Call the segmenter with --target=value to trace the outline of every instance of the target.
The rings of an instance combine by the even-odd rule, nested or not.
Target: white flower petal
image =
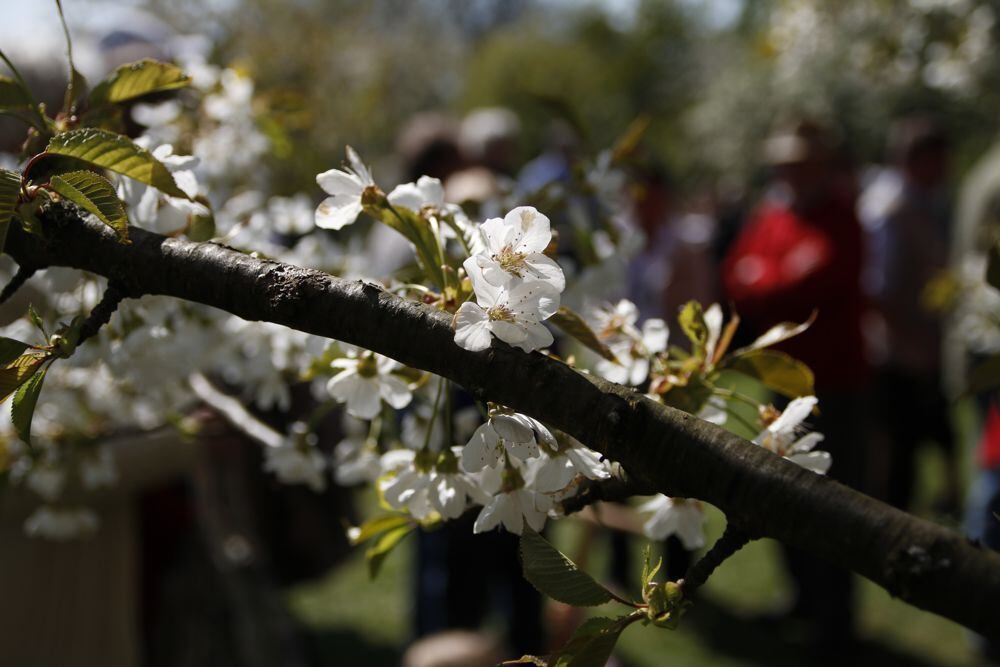
[[[525,256],[525,279],[531,278],[537,281],[551,285],[556,291],[561,292],[565,289],[565,277],[562,269],[555,260],[541,253],[533,253]]]
[[[551,241],[551,232],[549,219],[534,208],[529,206],[522,206],[514,209],[505,216],[504,222],[517,230],[517,244],[514,249],[525,254],[533,252],[543,252]]]
[[[656,318],[647,320],[643,325],[642,330],[642,339],[643,345],[649,353],[653,354],[666,351],[669,337],[669,330],[667,324],[661,319]]]
[[[336,196],[348,196],[360,199],[364,186],[358,177],[338,169],[332,169],[316,175],[316,183],[328,194]]]
[[[478,428],[468,442],[462,452],[461,461],[461,468],[470,473],[479,471],[484,468],[496,466],[500,459],[499,436],[490,424],[486,423]]]
[[[319,228],[338,230],[353,223],[361,213],[362,207],[359,197],[351,197],[339,195],[329,197],[322,201],[316,210],[315,219],[316,224]]]
[[[480,512],[474,524],[474,534],[485,532],[494,528],[500,523],[501,518],[502,502],[507,494],[501,494],[494,497]]]
[[[815,451],[811,452],[790,454],[786,459],[818,474],[826,474],[832,463],[832,457],[828,452],[822,451]]]
[[[509,494],[503,494],[501,497],[500,507],[498,508],[502,522],[506,530],[514,534],[521,535],[523,528],[523,514],[519,494],[517,492]]]
[[[475,351],[481,351],[490,347],[492,340],[492,332],[486,312],[479,306],[470,302],[462,304],[457,313],[456,320],[455,343],[466,350]]]
[[[399,378],[388,374],[383,375],[379,375],[378,384],[380,396],[391,406],[396,409],[401,409],[407,406],[410,402],[412,398],[412,394],[407,384]]]

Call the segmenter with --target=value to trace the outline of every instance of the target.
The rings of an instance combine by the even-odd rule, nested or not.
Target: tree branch
[[[718,427],[652,401],[635,392],[580,372],[538,353],[527,354],[497,342],[488,351],[468,352],[454,344],[450,316],[414,302],[402,300],[374,285],[338,279],[323,273],[255,258],[220,245],[170,239],[131,227],[131,245],[118,244],[111,229],[91,220],[82,220],[70,210],[55,206],[46,215],[45,242],[12,226],[6,249],[19,263],[34,266],[62,265],[85,270],[114,279],[129,295],[162,294],[214,306],[249,320],[264,320],[364,347],[462,384],[478,399],[496,401],[547,422],[621,464],[636,483],[670,495],[702,499],[720,508],[737,526],[755,536],[772,537],[859,573],[910,603],[952,619],[989,637],[1000,638],[1000,555],[969,542],[959,534],[910,515],[786,461]]]

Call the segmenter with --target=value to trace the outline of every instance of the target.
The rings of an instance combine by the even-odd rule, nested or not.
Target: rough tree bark
[[[702,499],[720,508],[731,522],[753,537],[772,537],[860,573],[911,604],[952,619],[989,637],[1000,638],[1000,556],[949,530],[910,515],[786,461],[718,427],[649,400],[635,392],[582,373],[539,353],[527,354],[498,342],[488,351],[472,353],[455,345],[449,315],[389,294],[377,286],[257,258],[220,245],[173,239],[131,228],[131,245],[118,244],[110,230],[93,220],[82,220],[70,210],[53,207],[46,217],[46,241],[12,228],[5,249],[20,265],[41,269],[47,266],[73,267],[111,278],[127,295],[162,294],[214,306],[249,320],[268,321],[364,347],[459,383],[480,399],[500,402],[551,424],[620,463],[639,486],[672,495]]]

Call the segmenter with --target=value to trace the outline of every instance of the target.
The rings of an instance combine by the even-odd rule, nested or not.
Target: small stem
[[[422,448],[423,451],[428,451],[433,427],[438,416],[441,398],[446,381],[444,378],[440,378],[439,384],[432,410],[432,413],[427,425],[427,428]]]
[[[445,436],[445,447],[450,448],[456,445],[454,438],[454,423],[453,425],[454,414],[451,385],[450,381],[442,380],[447,383],[445,391],[445,427],[446,431]]]
[[[22,173],[22,183],[27,182],[29,174],[33,167],[40,161],[50,154],[44,151],[37,154],[30,159],[26,165]]]
[[[736,527],[731,523],[727,523],[724,533],[708,552],[691,567],[686,575],[679,583],[684,591],[685,597],[690,598],[697,589],[701,587],[721,564],[753,539],[749,534]]]
[[[81,326],[77,345],[81,344],[96,334],[100,328],[109,322],[112,315],[117,309],[122,300],[128,295],[113,282],[110,282],[107,287],[101,300],[93,309]]]
[[[736,399],[756,409],[759,409],[761,403],[752,398],[741,393],[733,390],[721,387],[713,386],[713,392],[718,395]]]
[[[33,276],[36,271],[35,267],[20,265],[11,279],[0,292],[0,304],[7,302],[18,290],[28,280]]]

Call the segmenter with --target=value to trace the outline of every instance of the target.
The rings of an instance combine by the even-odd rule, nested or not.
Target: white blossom
[[[642,336],[636,326],[639,316],[637,305],[627,299],[621,299],[615,304],[596,309],[592,316],[593,328],[600,338],[604,340],[615,340],[623,336],[632,340]]]
[[[281,482],[288,484],[305,484],[314,491],[321,492],[326,489],[326,478],[324,474],[327,464],[325,457],[316,447],[316,436],[312,434],[305,434],[305,424],[297,423],[292,427],[293,433],[278,446],[264,448],[265,458],[264,469],[275,474]]]
[[[382,399],[393,408],[400,409],[411,403],[412,394],[406,382],[391,373],[399,366],[395,361],[372,352],[363,352],[359,354],[352,352],[348,357],[337,359],[332,362],[332,367],[341,370],[327,383],[327,390],[337,401],[346,403],[348,414],[363,419],[372,419],[380,412]]]
[[[381,467],[378,454],[368,444],[367,437],[353,436],[344,439],[335,446],[333,455],[334,461],[333,470],[334,478],[337,484],[343,486],[351,486],[365,482],[374,482],[381,474]]]
[[[540,531],[544,526],[549,508],[539,509],[539,503],[543,508],[547,504],[545,495],[523,488],[497,494],[480,512],[474,524],[474,533],[482,533],[501,525],[510,533],[521,535],[525,521],[534,531]]]
[[[208,214],[208,207],[184,197],[177,197],[166,195],[153,187],[132,179],[121,177],[118,180],[118,193],[129,209],[131,222],[160,233],[174,232],[186,228],[192,216]],[[192,198],[199,194],[200,185],[194,172],[200,159],[192,156],[174,154],[172,144],[163,144],[153,147],[148,137],[141,137],[135,142],[139,145],[150,149],[154,157],[166,166],[180,190]]]
[[[41,506],[26,518],[24,525],[25,533],[31,537],[39,537],[55,541],[68,541],[92,534],[97,530],[99,523],[98,518],[94,511],[86,508],[67,508],[47,506]]]
[[[32,467],[25,481],[26,486],[44,499],[50,502],[59,497],[65,485],[66,477],[66,472],[64,468],[50,463],[42,463]]]
[[[474,533],[481,533],[492,529],[502,524],[507,531],[516,534],[521,534],[525,523],[538,532],[543,528],[549,511],[553,509],[554,504],[551,497],[532,488],[537,467],[531,463],[524,465],[513,463],[509,469],[499,465],[496,469],[487,468],[482,473],[481,484],[485,493],[493,496],[483,507],[474,523]]]
[[[322,228],[338,230],[354,222],[362,210],[361,197],[367,187],[375,185],[370,171],[363,163],[353,148],[347,146],[346,151],[349,164],[342,169],[332,169],[317,175],[316,182],[329,196],[321,202],[316,211],[315,222],[318,227]]]
[[[685,549],[694,550],[704,546],[704,537],[703,532],[704,516],[700,503],[691,499],[673,498],[663,495],[659,495],[637,508],[642,513],[653,513],[644,524],[643,531],[646,537],[652,540],[663,540],[672,535],[677,535]]]
[[[441,210],[445,207],[444,190],[442,183],[439,179],[426,176],[422,176],[414,183],[407,183],[396,186],[388,195],[388,200],[394,206],[402,206],[418,213],[427,205]]]
[[[472,281],[478,303],[466,302],[461,305],[455,316],[455,341],[459,346],[471,351],[486,350],[490,345],[494,335],[509,344],[528,352],[550,346],[554,340],[551,333],[541,322],[556,312],[559,306],[559,295],[546,283],[537,282],[516,284],[510,291],[479,278]],[[471,257],[466,263],[467,271]]]
[[[403,449],[390,451],[382,456],[383,475],[379,478],[377,483],[381,496],[389,506],[395,509],[406,509],[415,519],[422,520],[428,518],[434,510],[431,504],[428,491],[431,481],[431,471],[420,470],[415,464],[417,453],[413,450]]]
[[[538,457],[539,451],[537,439],[542,439],[551,449],[556,447],[555,439],[547,428],[535,419],[519,413],[502,411],[494,409],[489,419],[476,430],[462,451],[461,462],[462,468],[468,472],[477,472],[486,467],[495,467],[501,460],[505,451],[511,457],[521,460]]]
[[[598,361],[595,368],[596,372],[609,381],[632,386],[639,386],[648,378],[651,356],[666,351],[669,337],[669,329],[663,320],[654,318],[646,321],[643,325],[641,332],[634,329],[634,325],[624,322],[620,323],[622,330],[629,332],[608,345],[617,359],[617,363],[603,358]]]
[[[511,285],[521,281],[539,281],[549,285],[557,292],[565,290],[565,278],[562,270],[556,262],[542,253],[551,241],[551,232],[549,219],[532,207],[522,206],[512,210],[503,219],[495,218],[485,221],[481,226],[486,246],[484,251],[474,256],[464,264],[470,276],[478,268],[486,282],[499,287]]]
[[[91,490],[103,487],[109,487],[115,485],[118,480],[118,473],[114,457],[111,450],[107,445],[102,445],[83,457],[80,462],[80,477],[84,488]]]
[[[754,438],[753,442],[786,459],[819,474],[826,474],[832,462],[830,453],[822,451],[813,451],[814,447],[825,438],[822,434],[815,432],[806,432],[802,422],[806,419],[818,402],[813,395],[792,400],[782,413]]]
[[[592,480],[601,480],[610,478],[610,472],[606,461],[601,461],[601,455],[577,443],[577,445],[564,449],[557,454],[546,458],[538,467],[532,485],[535,490],[544,493],[555,493],[565,490],[570,483],[579,475]]]

